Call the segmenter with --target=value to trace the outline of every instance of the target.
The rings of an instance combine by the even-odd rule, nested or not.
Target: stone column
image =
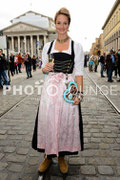
[[[11,40],[11,49],[13,53],[14,51],[14,37],[12,35]]]
[[[44,35],[44,45],[46,42],[46,35]]]
[[[31,52],[31,58],[33,55],[33,36],[31,34],[30,38],[30,42]]]
[[[24,51],[26,55],[26,36],[24,36]]]
[[[20,36],[18,36],[18,53],[20,53]]]
[[[39,39],[39,35],[37,35],[37,56],[39,57],[40,56],[39,51],[39,42],[40,44]]]

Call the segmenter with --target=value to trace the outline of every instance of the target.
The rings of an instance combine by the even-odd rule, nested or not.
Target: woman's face
[[[68,20],[67,16],[61,14],[57,16],[56,22],[55,27],[56,25],[56,30],[59,35],[63,35],[67,34],[67,32],[69,27]]]

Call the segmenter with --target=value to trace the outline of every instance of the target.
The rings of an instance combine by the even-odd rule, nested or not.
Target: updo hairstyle
[[[70,15],[69,10],[66,9],[66,8],[62,8],[58,11],[57,12],[54,19],[55,24],[56,24],[56,20],[59,14],[60,16],[61,14],[67,16],[68,20],[68,24],[70,25],[71,19]]]

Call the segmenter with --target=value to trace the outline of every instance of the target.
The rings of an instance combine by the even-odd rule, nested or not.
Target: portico
[[[11,53],[18,54],[16,53],[20,53],[23,55],[27,53],[29,53],[31,57],[32,56],[34,55],[39,57],[40,55],[41,57],[41,52],[43,47],[46,42],[51,41],[54,39],[55,39],[56,33],[55,31],[53,19],[49,17],[36,13],[32,11],[30,11],[12,20],[12,25],[9,26],[3,29],[3,35],[7,37],[8,46],[9,54]]]
[[[26,34],[22,35],[11,35],[13,36],[9,35],[7,36],[8,40],[9,51],[12,52],[24,54],[28,53],[32,55],[31,56],[35,55],[40,56],[40,52],[42,49],[43,45],[47,42],[48,36],[43,34],[36,34],[35,36],[35,33],[30,35]]]

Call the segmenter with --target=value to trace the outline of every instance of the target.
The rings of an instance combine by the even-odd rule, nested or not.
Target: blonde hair
[[[64,8],[61,8],[58,12],[57,10],[54,20],[54,21],[56,25],[56,20],[59,14],[60,16],[61,14],[67,16],[68,20],[68,24],[70,24],[71,20],[71,17],[68,9]]]

